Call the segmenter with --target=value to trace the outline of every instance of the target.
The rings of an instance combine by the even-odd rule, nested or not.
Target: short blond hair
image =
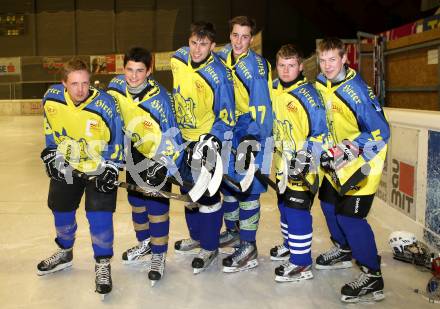
[[[87,71],[90,75],[90,72],[88,64],[83,60],[77,57],[73,57],[63,65],[63,81],[67,81],[68,74],[69,74],[74,71],[83,71],[81,70]]]

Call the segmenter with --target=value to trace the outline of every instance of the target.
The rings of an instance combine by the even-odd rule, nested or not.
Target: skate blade
[[[311,279],[314,277],[311,271],[301,273],[299,276],[292,277],[278,276],[278,274],[275,278],[275,281],[280,282],[298,282]]]
[[[281,257],[276,257],[272,256],[269,258],[273,261],[287,261],[289,259],[289,255]]]
[[[383,300],[385,297],[383,290],[379,290],[381,291],[376,291],[370,294],[368,294],[364,296],[359,297],[342,295],[341,297],[341,301],[343,302],[350,303],[372,303]]]
[[[242,267],[228,267],[224,266],[223,268],[223,272],[228,273],[233,273],[242,271],[246,271],[254,268],[258,266],[258,260],[255,259],[255,260],[248,261],[247,264]]]
[[[193,274],[196,275],[204,271],[206,268],[193,268]]]
[[[150,286],[153,287],[157,284],[158,280],[150,280]]]
[[[317,264],[315,265],[315,269],[320,270],[331,270],[340,269],[351,268],[353,265],[351,261],[346,261],[332,265],[321,265]]]
[[[109,293],[100,294],[102,293],[95,292],[98,293],[101,300],[101,301],[105,301],[106,297],[108,294]]]
[[[58,266],[51,270],[47,271],[41,271],[37,269],[37,274],[38,276],[42,276],[56,272],[61,271],[72,266],[73,264],[72,262],[68,262]]]

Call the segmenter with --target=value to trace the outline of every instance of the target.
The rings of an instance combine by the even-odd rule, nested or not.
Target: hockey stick
[[[169,199],[173,199],[186,202],[192,203],[198,200],[193,200],[189,194],[183,195],[165,191],[154,189],[150,187],[140,187],[136,185],[123,182],[115,181],[113,184],[118,187],[124,188],[133,191],[138,192],[148,197],[161,197]],[[94,181],[96,178],[96,176],[90,176],[83,172],[76,170],[72,170],[72,176],[88,181]]]

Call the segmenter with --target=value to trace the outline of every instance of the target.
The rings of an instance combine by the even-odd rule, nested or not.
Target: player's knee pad
[[[90,231],[91,235],[92,243],[96,253],[96,248],[106,251],[108,250],[112,250],[113,246],[114,235],[113,226],[113,213],[109,211],[87,211],[86,214],[90,227]],[[97,254],[98,255],[107,255],[105,254]]]
[[[361,218],[366,218],[371,208],[374,197],[374,193],[373,195],[359,196],[351,196],[345,195],[336,205],[336,214],[350,217]]]
[[[199,208],[199,212],[202,213],[212,213],[216,212],[220,210],[222,205],[219,201],[218,203],[217,203],[213,205],[200,205]]]
[[[287,189],[284,196],[284,206],[288,208],[296,209],[301,210],[305,210],[310,211],[311,208],[313,203],[313,200],[309,191],[296,191],[288,189]]]
[[[56,232],[57,236],[56,241],[59,246],[65,249],[72,247],[75,239],[75,234],[77,229],[77,225],[75,217],[75,211],[69,212],[57,212],[53,212],[54,217]]]

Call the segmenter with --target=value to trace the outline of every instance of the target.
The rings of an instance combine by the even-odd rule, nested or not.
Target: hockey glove
[[[321,165],[323,169],[327,171],[334,170],[336,171],[342,168],[350,162],[356,159],[362,151],[361,149],[351,142],[347,140],[343,140],[343,142],[330,149],[326,151],[321,154]]]
[[[167,169],[163,162],[160,160],[155,161],[151,160],[150,165],[145,171],[141,173],[141,176],[147,185],[155,188],[163,185],[166,179],[168,170]]]
[[[236,162],[236,166],[244,166],[245,171],[246,170],[250,168],[249,167],[251,160],[251,156],[252,154],[255,158],[260,150],[261,150],[261,144],[257,141],[255,137],[251,135],[247,135],[242,138],[238,147],[237,151]]]
[[[58,181],[63,181],[65,178],[63,172],[67,164],[62,155],[58,153],[56,149],[45,148],[41,153],[41,158],[45,166],[46,170],[46,174],[51,178]]]
[[[311,168],[311,166],[313,159],[312,155],[309,151],[305,150],[301,150],[296,153],[295,157],[291,160],[289,170],[289,178],[293,180],[294,181],[300,181],[304,179],[309,172]]]
[[[207,167],[211,172],[215,167],[216,159],[217,155],[221,150],[221,143],[219,139],[213,135],[209,134],[203,134],[199,137],[199,141],[196,143],[191,143],[190,145],[191,149],[188,153],[187,161],[190,166],[196,170],[200,170],[201,166]]]
[[[117,183],[119,171],[118,168],[113,162],[109,161],[106,161],[101,164],[100,171],[101,169],[101,173],[96,177],[95,184],[97,190],[103,193],[108,193],[114,191],[117,187]]]

